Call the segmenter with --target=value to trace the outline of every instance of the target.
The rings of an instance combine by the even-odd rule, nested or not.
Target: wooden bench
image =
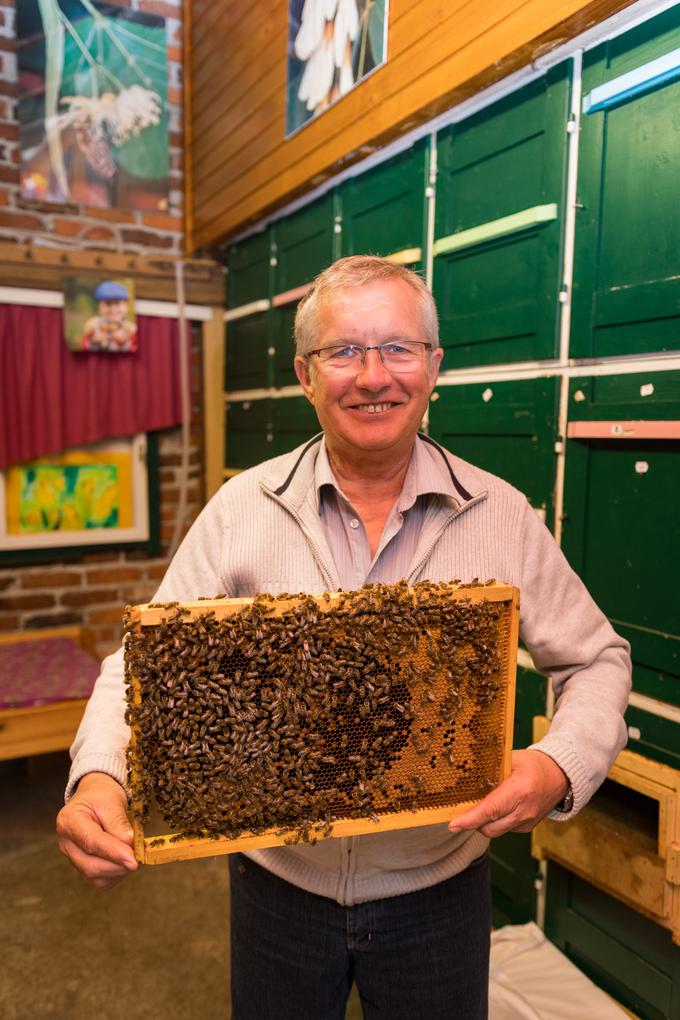
[[[86,704],[99,672],[99,661],[95,654],[92,636],[86,629],[78,626],[0,633],[0,760],[29,756],[67,749],[73,741]]]

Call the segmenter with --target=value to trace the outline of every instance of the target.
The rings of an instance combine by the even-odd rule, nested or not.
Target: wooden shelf
[[[610,780],[658,803],[658,823],[653,834],[626,818],[617,817],[597,804],[597,800],[586,806],[577,817],[566,823],[545,819],[532,832],[532,855],[540,860],[551,859],[671,931],[674,942],[680,946],[680,771],[624,749],[619,755],[607,776]],[[534,741],[540,740],[548,730],[549,720],[538,715],[534,720]]]

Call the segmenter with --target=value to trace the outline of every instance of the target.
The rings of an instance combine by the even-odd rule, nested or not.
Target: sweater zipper
[[[339,584],[312,535],[297,512],[285,501],[270,491],[270,496],[282,505],[293,518],[308,539],[313,552],[325,576],[329,586],[329,590],[335,590],[339,589]],[[341,851],[343,857],[341,867],[344,872],[343,893],[344,902],[347,902],[348,891],[350,879],[351,856],[354,844],[354,837],[347,837],[341,841],[343,845]]]
[[[291,505],[279,497],[269,490],[268,491],[270,496],[282,506],[283,506],[296,522],[305,536],[307,537],[318,564],[321,568],[327,582],[329,591],[333,591],[339,589],[339,582],[324,557],[315,539],[297,512],[293,509]]]
[[[485,498],[487,494],[483,494],[474,498],[458,510],[453,512],[443,523],[441,528],[433,538],[430,544],[408,576],[407,580],[409,584],[413,584],[415,579],[418,575],[429,557],[434,547],[448,526],[468,509]]]
[[[348,904],[348,898],[350,879],[351,857],[354,847],[355,837],[348,837],[347,840],[348,845],[347,845],[345,853],[345,859],[343,863],[345,867],[345,871],[343,895],[343,903]]]

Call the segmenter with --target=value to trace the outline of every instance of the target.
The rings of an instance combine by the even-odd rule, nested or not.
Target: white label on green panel
[[[579,389],[580,390],[576,390],[573,396],[574,401],[581,402],[585,401],[586,397],[583,391]]]
[[[647,383],[640,386],[640,395],[643,397],[651,396],[654,392],[654,387],[653,383]]]
[[[641,475],[647,473],[649,469],[649,464],[645,461],[635,461],[635,470],[637,474]]]
[[[493,390],[487,387],[482,394],[482,399],[484,402],[488,402],[492,399],[493,395]]]
[[[641,737],[641,731],[638,727],[634,726],[628,726],[628,735],[630,739],[639,740]]]

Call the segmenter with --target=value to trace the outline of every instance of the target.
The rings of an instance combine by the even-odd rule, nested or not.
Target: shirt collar
[[[404,483],[396,509],[401,512],[411,508],[419,497],[432,495],[440,497],[447,503],[452,501],[456,506],[459,502],[459,498],[444,460],[425,443],[416,438]],[[323,488],[330,485],[339,494],[345,498],[332,470],[324,437],[321,441],[315,463],[314,476],[318,510],[322,512],[323,502]]]

